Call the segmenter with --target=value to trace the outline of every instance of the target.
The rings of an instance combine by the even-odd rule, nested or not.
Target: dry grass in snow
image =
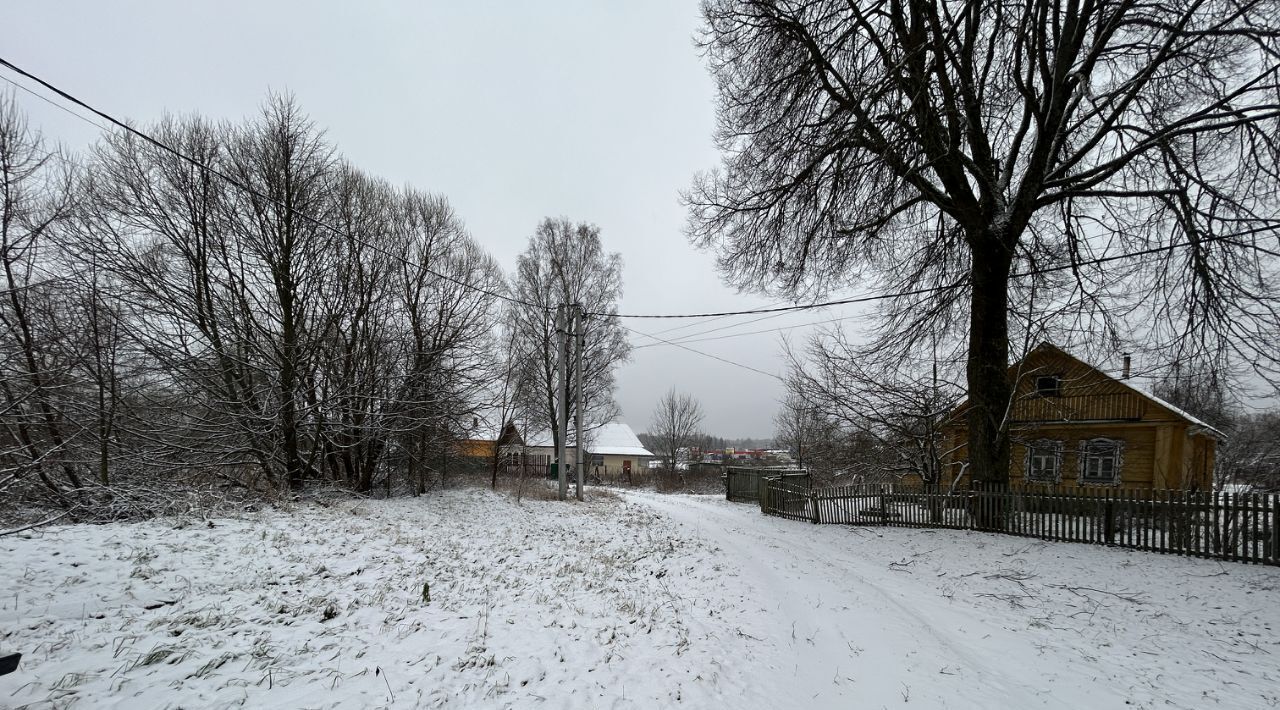
[[[171,521],[52,528],[0,539],[8,595],[0,599],[0,646],[26,653],[20,672],[0,678],[0,707],[274,707],[643,708],[660,707],[1183,708],[1280,707],[1280,571],[976,533],[816,526],[763,517],[754,508],[711,498],[631,493],[595,496],[584,504],[525,499],[479,490],[455,490],[414,499],[314,503],[185,525]]]
[[[26,653],[20,672],[0,679],[0,705],[43,707],[518,707],[548,700],[555,707],[650,706],[685,699],[706,684],[694,679],[715,668],[716,659],[691,652],[690,628],[666,581],[672,568],[701,565],[705,553],[672,532],[673,525],[642,506],[623,505],[610,495],[586,504],[523,502],[479,489],[411,499],[314,505],[183,527],[163,522],[61,527],[0,541],[12,593],[0,603],[3,645]]]

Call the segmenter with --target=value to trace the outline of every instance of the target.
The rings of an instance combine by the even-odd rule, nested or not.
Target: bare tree
[[[514,356],[518,363],[519,379],[526,386],[521,401],[533,426],[553,433],[553,445],[560,445],[556,428],[557,398],[555,309],[561,304],[579,304],[587,313],[615,313],[622,291],[622,264],[620,254],[604,252],[597,226],[584,223],[573,224],[567,218],[547,219],[538,226],[525,252],[519,257],[512,292],[519,305],[514,305],[510,318],[516,334]],[[614,398],[614,369],[629,357],[630,345],[616,318],[598,317],[586,319],[583,359],[584,426],[590,430],[617,417],[620,411]],[[576,393],[571,392],[568,401],[572,418]]]
[[[81,488],[80,468],[69,447],[73,435],[68,429],[66,411],[74,363],[67,350],[69,321],[65,303],[65,279],[58,266],[52,232],[70,216],[72,205],[71,174],[61,162],[62,156],[46,148],[39,133],[29,128],[11,93],[0,93],[0,266],[4,267],[0,304],[0,411],[3,415],[4,435],[0,480],[8,481],[34,471],[50,493],[65,505],[64,487]],[[51,469],[61,470],[62,481],[48,474]]]
[[[702,177],[689,194],[692,240],[720,252],[722,270],[738,285],[804,298],[861,280],[885,293],[879,351],[909,354],[948,332],[964,345],[971,464],[978,479],[1007,482],[1010,447],[1006,418],[1009,398],[1010,313],[1053,312],[1078,337],[1135,333],[1157,348],[1216,363],[1234,355],[1273,377],[1277,366],[1276,266],[1263,255],[1277,240],[1280,21],[1271,3],[1187,0],[1150,4],[1127,0],[964,3],[959,2],[706,0],[704,45],[719,89],[719,141],[724,170]]]
[[[787,396],[793,410],[806,413],[813,421],[830,421],[850,439],[872,446],[850,446],[846,451],[846,468],[877,472],[877,478],[887,477],[895,479],[907,474],[917,475],[927,486],[940,481],[943,436],[942,431],[960,388],[944,379],[945,373],[931,363],[896,363],[890,366],[861,358],[862,351],[838,328],[826,334],[813,337],[804,352],[788,351],[791,367]]]
[[[214,126],[198,118],[165,119],[151,130],[161,141],[251,187],[247,191],[148,142],[124,133],[105,136],[83,177],[81,208],[72,235],[75,266],[89,293],[90,354],[111,355],[109,337],[127,339],[129,357],[150,363],[129,392],[149,400],[132,411],[164,412],[113,426],[140,442],[137,459],[159,466],[243,473],[253,467],[271,483],[329,479],[367,492],[378,480],[389,488],[398,470],[420,491],[428,471],[442,471],[448,450],[486,405],[483,394],[497,363],[492,333],[498,313],[496,295],[505,287],[499,265],[475,243],[443,197],[397,189],[344,164],[290,99],[272,96],[259,119],[242,127]],[[114,412],[111,373],[97,364],[119,363],[115,360],[83,356],[88,382],[100,382],[99,423]]]
[[[840,427],[834,418],[820,409],[817,404],[809,401],[804,393],[795,388],[794,380],[788,383],[788,389],[775,416],[775,444],[788,449],[794,455],[797,465],[809,471],[814,482],[830,482],[840,473],[848,471],[848,467],[853,464],[854,447],[847,446],[848,433]]]
[[[1216,428],[1224,429],[1230,426],[1232,422],[1231,406],[1226,380],[1216,372],[1212,371],[1202,373],[1185,371],[1176,362],[1170,372],[1153,384],[1153,393],[1159,397]]]
[[[412,247],[400,267],[401,308],[407,316],[406,375],[398,395],[403,418],[397,428],[406,431],[401,449],[419,466],[438,460],[443,473],[453,442],[472,433],[473,423],[493,409],[492,384],[499,376],[502,364],[496,334],[501,314],[495,294],[504,291],[506,287],[499,264],[472,239],[446,201],[438,197],[409,192],[405,197],[397,224],[413,236]]]
[[[1226,484],[1246,484],[1265,491],[1280,491],[1280,411],[1274,410],[1237,415],[1227,426],[1228,438],[1220,443],[1217,451],[1215,471],[1216,484],[1220,487]]]
[[[658,453],[664,459],[666,471],[673,472],[678,470],[680,451],[693,445],[699,437],[703,414],[700,404],[690,395],[676,392],[673,387],[661,398],[652,415],[649,432],[658,445]]]

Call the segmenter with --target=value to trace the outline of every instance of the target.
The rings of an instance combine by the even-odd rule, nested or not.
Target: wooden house
[[[518,430],[514,423],[508,422],[496,434],[492,431],[483,429],[478,423],[473,425],[475,429],[470,437],[456,442],[454,454],[460,457],[488,461],[492,461],[500,451],[505,451],[510,447],[522,447],[523,443]]]
[[[1154,395],[1149,388],[1129,378],[1128,357],[1120,377],[1112,377],[1051,344],[1045,342],[1008,369],[1015,386],[1009,414],[1011,446],[1010,483],[1037,484],[1066,488],[1104,486],[1146,489],[1212,490],[1216,445],[1222,434],[1206,423]],[[966,402],[952,411],[944,431],[943,485],[950,485],[956,478],[968,475]]]
[[[585,457],[589,471],[608,471],[627,472],[645,469],[654,455],[644,447],[630,426],[623,422],[614,420],[586,431],[584,437],[589,458]],[[539,432],[525,438],[524,454],[531,464],[553,462],[556,454],[550,432]],[[576,460],[576,441],[572,428],[566,446],[566,459],[571,466]]]

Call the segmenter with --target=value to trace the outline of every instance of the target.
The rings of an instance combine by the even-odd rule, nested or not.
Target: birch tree
[[[560,444],[556,427],[558,404],[556,356],[557,339],[556,308],[562,304],[579,304],[586,312],[601,314],[615,313],[622,294],[622,262],[619,254],[605,252],[596,225],[572,222],[566,218],[547,219],[537,227],[525,252],[519,257],[511,295],[520,303],[512,307],[511,320],[517,332],[514,356],[518,362],[519,380],[524,383],[527,419],[533,427],[552,432],[554,446]],[[630,345],[616,318],[594,317],[586,320],[583,359],[584,426],[590,430],[617,417],[620,411],[614,397],[615,369],[629,357]],[[569,394],[569,416],[575,411],[575,392]]]

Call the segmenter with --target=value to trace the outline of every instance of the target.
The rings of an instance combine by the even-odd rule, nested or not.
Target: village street
[[[693,535],[722,549],[726,572],[748,588],[746,606],[759,610],[752,632],[768,640],[768,675],[812,690],[815,707],[896,707],[908,701],[927,707],[1203,707],[1273,707],[1280,703],[1272,659],[1280,649],[1273,630],[1280,627],[1280,574],[1277,570],[963,531],[817,526],[758,515],[752,507],[704,497],[636,495],[627,498],[661,511]]]
[[[221,519],[54,527],[0,540],[6,574],[22,584],[0,603],[0,625],[15,630],[6,641],[25,652],[26,673],[0,677],[0,705],[16,707],[657,707],[974,708],[1275,707],[1280,581],[1278,570],[979,533],[817,526],[762,516],[755,507],[707,497],[591,490],[587,504],[560,504],[469,489],[388,501],[308,503]]]

